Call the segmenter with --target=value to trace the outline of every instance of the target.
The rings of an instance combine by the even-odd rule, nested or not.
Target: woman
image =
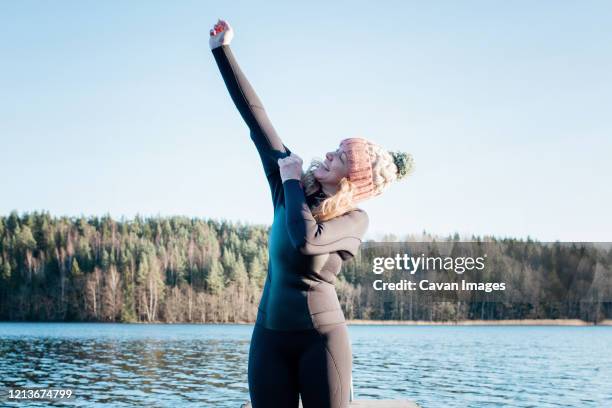
[[[391,182],[406,175],[412,167],[411,156],[401,153],[390,153],[365,139],[353,138],[343,140],[336,151],[327,153],[324,162],[314,162],[306,173],[302,175],[302,160],[283,144],[272,126],[260,100],[239,67],[229,46],[234,34],[227,21],[219,20],[210,33],[210,47],[232,99],[249,128],[251,137],[259,153],[270,188],[274,209],[274,218],[269,237],[269,266],[250,347],[248,373],[250,397],[254,408],[297,408],[300,394],[304,408],[347,407],[349,399],[352,357],[346,324],[334,287],[335,278],[343,261],[355,256],[368,225],[367,213],[353,206],[359,201],[380,194]]]

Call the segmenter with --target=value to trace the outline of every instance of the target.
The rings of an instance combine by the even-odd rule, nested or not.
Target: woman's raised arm
[[[251,138],[255,144],[260,156],[272,193],[275,206],[282,191],[282,185],[277,162],[279,158],[283,158],[290,154],[289,149],[284,146],[271,123],[261,101],[237,63],[229,44],[233,36],[233,30],[229,24],[223,20],[220,20],[210,32],[210,46],[216,62],[232,99],[237,108],[250,130]]]

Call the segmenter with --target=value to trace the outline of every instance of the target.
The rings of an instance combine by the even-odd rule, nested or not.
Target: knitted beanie
[[[400,152],[389,152],[377,145],[363,138],[349,138],[341,141],[340,146],[346,153],[349,168],[348,175],[349,181],[355,186],[356,190],[352,198],[356,201],[360,201],[380,194],[394,181],[403,178],[413,170],[413,163],[412,156],[406,153]]]

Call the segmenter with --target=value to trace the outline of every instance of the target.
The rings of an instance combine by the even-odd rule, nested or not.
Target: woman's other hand
[[[234,32],[231,26],[225,20],[219,19],[218,21],[210,31],[209,45],[211,49],[217,48],[223,45],[229,45],[233,38]]]
[[[292,153],[291,155],[281,159],[278,159],[278,163],[282,182],[284,182],[287,180],[294,179],[301,180],[302,172],[302,166],[303,162],[301,158],[295,154]]]

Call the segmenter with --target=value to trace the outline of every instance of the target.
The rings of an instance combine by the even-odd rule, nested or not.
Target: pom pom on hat
[[[413,158],[410,154],[403,152],[393,152],[391,151],[389,152],[392,156],[395,164],[398,170],[397,173],[397,179],[399,180],[403,178],[412,172],[414,168],[414,162]]]

